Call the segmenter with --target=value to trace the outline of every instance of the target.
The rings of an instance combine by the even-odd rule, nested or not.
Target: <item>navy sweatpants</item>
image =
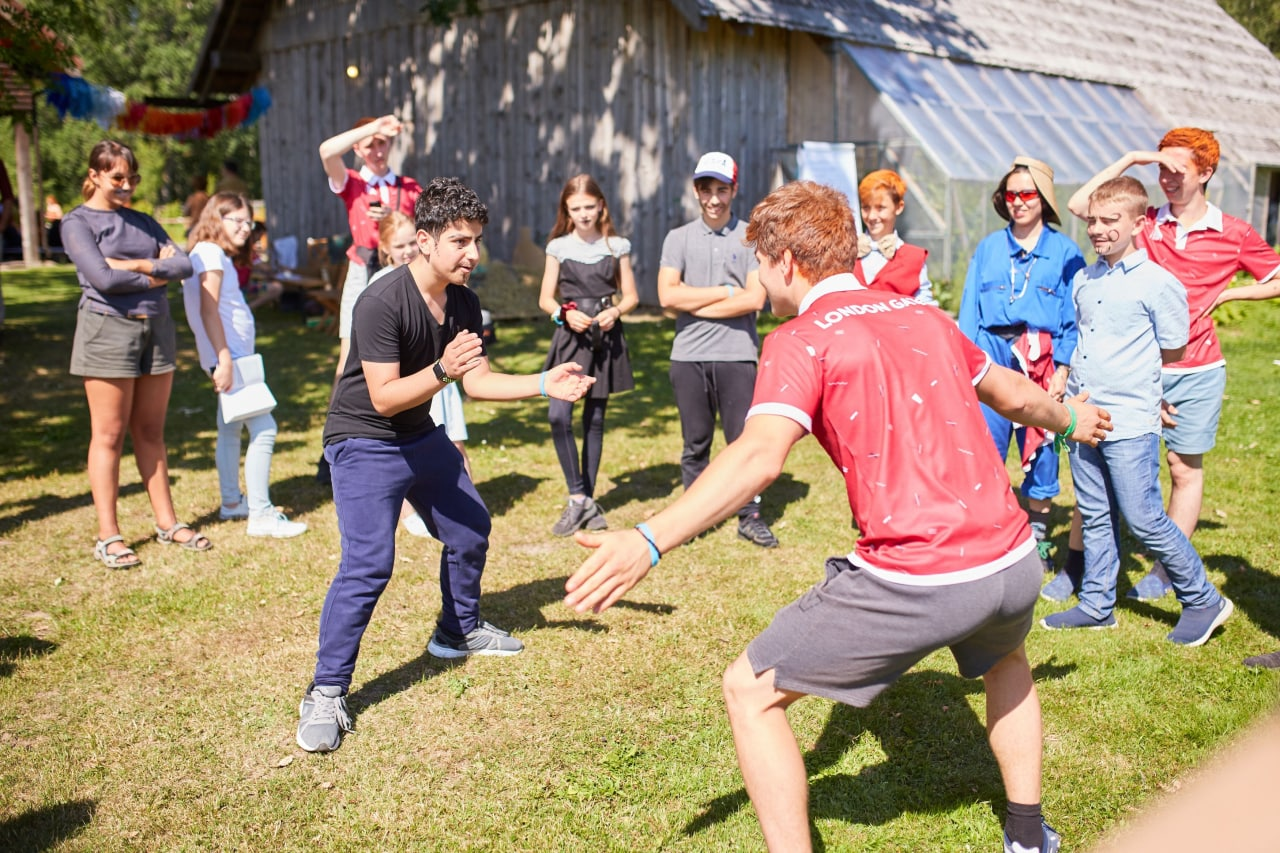
[[[314,684],[349,688],[362,637],[377,602],[391,577],[395,558],[395,537],[402,501],[408,498],[434,535],[443,545],[440,566],[442,610],[438,626],[455,635],[466,635],[478,625],[481,578],[485,566],[491,522],[487,508],[463,468],[462,458],[441,426],[425,435],[398,443],[357,437],[326,446],[324,453],[330,464],[342,551],[338,572],[331,584],[321,614]]]

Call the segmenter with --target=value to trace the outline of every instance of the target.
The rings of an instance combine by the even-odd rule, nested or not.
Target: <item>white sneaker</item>
[[[246,497],[242,493],[239,500],[235,506],[229,507],[224,504],[220,506],[219,513],[220,520],[239,520],[249,518],[249,511]]]
[[[409,516],[405,517],[402,522],[406,530],[412,535],[427,538],[434,538],[430,532],[420,514],[415,512]]]
[[[247,534],[251,536],[278,538],[291,538],[303,534],[307,529],[307,524],[300,522],[290,522],[283,513],[277,511],[266,515],[254,516],[249,519]]]

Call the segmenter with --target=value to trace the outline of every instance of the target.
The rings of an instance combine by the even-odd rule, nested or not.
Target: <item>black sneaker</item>
[[[758,546],[765,548],[773,548],[778,546],[778,540],[757,512],[739,519],[738,535]]]
[[[474,630],[463,637],[447,633],[438,627],[429,642],[428,652],[435,657],[447,659],[465,658],[471,655],[498,656],[512,656],[520,653],[524,648],[523,643],[506,632],[487,622],[481,621]]]
[[[577,503],[572,500],[568,501],[567,505],[560,518],[553,526],[552,533],[557,536],[568,536],[585,526],[589,529],[596,530],[607,528],[607,523],[597,504],[590,498],[584,498],[583,503]]]

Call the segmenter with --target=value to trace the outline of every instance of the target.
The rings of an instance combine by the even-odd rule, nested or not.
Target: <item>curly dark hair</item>
[[[488,210],[475,192],[455,177],[444,178],[436,177],[429,182],[417,200],[414,211],[415,227],[437,239],[448,225],[464,221],[488,224]]]

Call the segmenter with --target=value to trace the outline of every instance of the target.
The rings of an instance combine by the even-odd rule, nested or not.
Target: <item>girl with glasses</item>
[[[995,212],[1010,225],[982,239],[967,270],[958,318],[960,329],[998,364],[1025,373],[1058,400],[1064,398],[1069,364],[1076,345],[1077,334],[1071,284],[1076,272],[1084,267],[1084,259],[1075,242],[1050,226],[1060,223],[1050,165],[1026,156],[1017,156],[991,197]],[[1011,438],[1016,434],[1025,476],[1022,487],[1042,559],[1049,570],[1047,531],[1052,498],[1059,494],[1058,461],[1050,436],[1040,429],[1017,426],[984,404],[983,412],[1001,458],[1007,454]]]
[[[215,392],[219,394],[233,390],[233,360],[255,353],[255,321],[239,286],[233,257],[245,247],[253,227],[252,208],[238,193],[218,192],[208,201],[191,233],[189,247],[194,273],[182,284],[187,320],[194,334],[201,366],[210,373]],[[274,507],[269,494],[269,478],[277,427],[270,412],[227,423],[220,406],[216,406],[217,435],[215,456],[221,491],[220,520],[248,519],[247,535],[287,539],[305,533],[307,524],[291,521]],[[250,441],[244,459],[245,492],[241,492],[239,478],[241,433],[247,427]]]
[[[71,374],[83,377],[91,423],[88,470],[98,526],[94,555],[109,568],[120,569],[140,565],[139,558],[120,533],[117,512],[120,466],[125,434],[130,434],[139,471],[151,504],[158,541],[198,551],[209,550],[211,541],[176,518],[170,490],[164,429],[176,361],[176,339],[165,286],[192,273],[191,261],[154,219],[128,207],[138,183],[138,163],[132,150],[116,141],[104,140],[93,147],[82,189],[84,203],[64,216],[61,226],[65,250],[74,263],[82,290],[71,357]]]

